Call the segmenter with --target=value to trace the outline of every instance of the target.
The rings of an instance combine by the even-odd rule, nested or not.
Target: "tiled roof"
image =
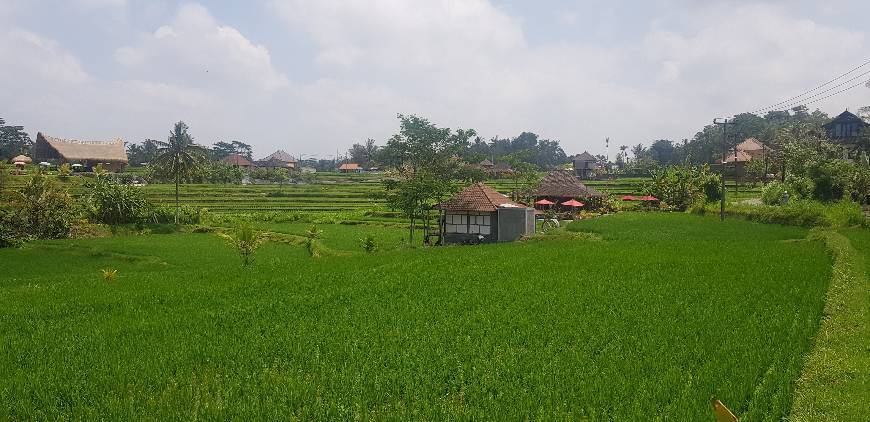
[[[736,154],[732,153],[727,154],[725,161],[726,163],[741,162],[747,162],[752,160],[752,156],[742,150],[737,149]]]
[[[236,154],[230,154],[222,159],[222,161],[232,165],[240,166],[244,167],[245,166],[251,166],[252,163],[244,157],[240,155]]]
[[[533,192],[533,196],[565,197],[576,198],[604,197],[605,195],[600,192],[581,183],[572,170],[553,170],[541,181],[538,188]]]
[[[448,211],[491,212],[497,211],[500,206],[519,207],[527,208],[525,206],[512,201],[492,188],[483,183],[477,183],[466,188],[450,199],[437,205],[436,209]]]
[[[340,170],[356,170],[361,168],[359,164],[355,163],[344,163],[346,164],[341,164],[339,167]]]
[[[123,141],[119,139],[112,141],[103,142],[99,141],[91,141],[71,140],[51,137],[40,132],[37,135],[37,142],[44,142],[53,149],[66,160],[78,160],[127,162],[128,160]]]
[[[736,146],[737,151],[759,151],[765,149],[764,145],[758,140],[754,138],[748,138]]]

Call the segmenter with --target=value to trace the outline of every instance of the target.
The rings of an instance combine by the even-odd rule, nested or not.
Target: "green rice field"
[[[806,229],[668,213],[624,213],[571,224],[568,232],[524,242],[464,247],[400,248],[401,227],[324,226],[324,244],[343,253],[312,259],[302,247],[270,243],[258,250],[254,267],[242,269],[237,256],[213,233],[184,233],[33,242],[20,249],[0,249],[0,410],[2,420],[130,419],[475,419],[712,420],[709,398],[719,398],[744,420],[776,420],[788,415],[804,357],[812,348],[831,276],[831,259],[820,241],[808,241]],[[361,252],[356,241],[370,230],[389,247],[371,255]],[[304,227],[293,223],[262,223],[259,228],[293,234]],[[119,270],[117,280],[105,281],[100,273],[105,267]]]

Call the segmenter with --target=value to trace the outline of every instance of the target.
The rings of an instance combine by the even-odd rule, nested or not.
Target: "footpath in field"
[[[675,214],[620,214],[573,225],[572,230],[596,232],[598,240],[567,239],[492,245],[409,250],[402,248],[372,254],[356,253],[312,259],[303,248],[279,243],[264,244],[251,268],[241,269],[237,256],[216,235],[204,233],[133,236],[32,243],[20,250],[0,250],[0,309],[0,418],[17,419],[363,419],[503,419],[710,420],[709,398],[715,395],[746,420],[786,417],[792,407],[793,387],[817,330],[830,278],[830,260],[821,242],[806,241],[806,229]],[[349,235],[353,240],[331,243],[334,248],[350,247],[365,227],[326,231],[325,236]],[[102,268],[117,268],[118,278],[108,283],[99,275]]]
[[[832,284],[828,292],[824,316],[813,351],[808,358],[797,388],[795,401],[790,420],[799,421],[829,421],[866,420],[870,417],[870,354],[870,279],[867,275],[870,271],[870,233],[865,229],[848,229],[840,232],[830,231],[817,232],[816,236],[825,242],[835,258]]]

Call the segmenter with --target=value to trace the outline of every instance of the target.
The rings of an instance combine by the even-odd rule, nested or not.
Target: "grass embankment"
[[[662,213],[618,215],[572,225],[575,230],[598,232],[602,241],[559,240],[348,255],[310,259],[302,247],[269,243],[257,253],[255,267],[242,270],[236,254],[212,234],[172,234],[31,243],[21,250],[0,250],[0,308],[0,415],[9,419],[256,418],[344,419],[359,418],[438,419],[500,419],[553,418],[709,420],[709,396],[716,396],[747,420],[778,419],[791,409],[792,386],[816,331],[830,274],[830,261],[821,243],[804,241],[805,229]],[[117,268],[117,281],[103,281],[101,268]]]
[[[870,280],[867,276],[870,270],[870,233],[860,229],[848,229],[840,233],[832,231],[820,231],[815,235],[824,241],[834,257],[833,279],[828,292],[824,315],[813,351],[808,358],[797,388],[795,401],[790,420],[799,421],[828,421],[864,420],[868,419],[868,403],[870,399]]]

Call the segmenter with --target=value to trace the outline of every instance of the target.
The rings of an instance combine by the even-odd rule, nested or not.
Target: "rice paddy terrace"
[[[708,398],[719,397],[744,420],[777,420],[789,415],[803,359],[812,347],[832,273],[830,258],[821,242],[807,239],[807,229],[666,213],[627,213],[574,223],[564,235],[509,244],[411,249],[401,246],[402,228],[378,227],[372,232],[386,247],[371,255],[360,251],[358,240],[371,226],[325,226],[324,243],[336,253],[313,260],[302,247],[275,242],[263,245],[252,268],[240,268],[238,256],[213,233],[184,233],[33,242],[20,249],[0,249],[0,308],[0,418],[25,419],[475,419],[712,420]],[[302,225],[261,223],[260,229],[296,233]],[[117,280],[104,280],[103,268],[117,269]]]
[[[207,209],[215,213],[305,211],[354,211],[384,208],[382,180],[382,174],[354,174],[318,173],[313,182],[305,184],[237,185],[193,184],[183,185],[179,193],[181,203],[188,206]],[[610,180],[590,181],[583,182],[597,189],[617,196],[641,193],[642,178],[623,178]],[[175,197],[174,184],[150,184],[142,187],[148,199],[157,204],[174,205]],[[500,179],[486,182],[501,192],[507,193],[517,189],[512,180]],[[73,177],[66,184],[73,194],[80,194],[82,177]],[[758,197],[760,190],[742,188],[737,198]],[[26,177],[13,177],[12,185],[25,183]]]

